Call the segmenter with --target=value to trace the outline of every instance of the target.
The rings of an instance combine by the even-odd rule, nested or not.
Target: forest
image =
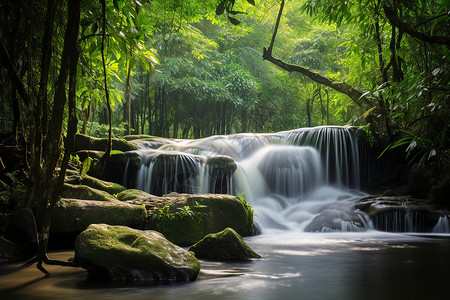
[[[27,196],[37,215],[40,241],[37,262],[48,261],[45,253],[51,214],[62,188],[66,170],[73,159],[72,154],[75,133],[110,139],[102,159],[107,159],[112,152],[111,139],[130,135],[145,135],[177,139],[194,139],[245,132],[268,133],[298,128],[326,125],[351,125],[364,129],[370,143],[380,153],[401,147],[406,160],[430,167],[436,177],[449,177],[450,59],[450,3],[445,0],[338,0],[211,0],[197,1],[175,0],[5,0],[0,3],[0,129],[1,211],[11,211],[22,204],[8,202],[12,172],[25,182]]]

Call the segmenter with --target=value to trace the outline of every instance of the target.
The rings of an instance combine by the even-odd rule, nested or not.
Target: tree
[[[30,160],[30,176],[31,180],[30,195],[31,200],[37,204],[38,238],[38,249],[36,257],[33,261],[37,261],[37,266],[44,274],[49,274],[42,265],[46,263],[51,263],[46,253],[49,233],[51,214],[61,192],[76,130],[75,99],[77,71],[79,52],[78,41],[80,17],[80,0],[68,1],[67,6],[67,12],[59,11],[60,17],[66,13],[67,19],[58,75],[55,79],[52,104],[48,102],[47,82],[49,76],[50,60],[58,59],[51,51],[54,38],[54,22],[56,22],[56,1],[48,0],[45,12],[44,34],[40,44],[41,70],[39,91],[34,90],[32,68],[34,57],[28,52],[29,67],[26,73],[27,77],[26,84],[21,78],[5,44],[2,42],[1,51],[2,63],[9,71],[17,91],[21,97],[24,105],[28,111],[35,112],[27,117],[31,123],[27,126],[25,134],[29,139],[31,153]],[[28,42],[25,49],[31,51],[34,38],[31,27],[35,18],[33,5],[21,7],[22,3],[16,4],[9,3],[12,8],[23,9],[30,15],[26,28]],[[65,106],[68,101],[68,127],[65,142],[65,153],[58,171],[57,167],[60,159]],[[53,106],[49,115],[49,104]]]

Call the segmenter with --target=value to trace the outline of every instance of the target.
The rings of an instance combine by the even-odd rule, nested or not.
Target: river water
[[[80,268],[49,266],[49,270],[53,273],[52,277],[46,279],[35,267],[21,268],[19,264],[0,265],[0,299],[200,299],[397,299],[445,299],[448,295],[448,285],[450,281],[450,235],[423,235],[392,233],[373,231],[361,233],[355,232],[311,233],[278,231],[274,230],[244,240],[264,258],[247,262],[229,262],[201,261],[201,271],[197,281],[188,283],[177,283],[166,285],[132,285],[107,283],[103,284],[86,282],[87,272]],[[50,253],[51,258],[66,259],[74,254],[69,250]]]

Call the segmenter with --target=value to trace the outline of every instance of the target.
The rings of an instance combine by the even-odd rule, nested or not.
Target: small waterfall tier
[[[330,184],[337,184],[345,187],[360,188],[360,157],[358,143],[356,135],[356,129],[351,127],[321,126],[322,127],[305,128],[284,132],[282,135],[288,144],[302,146],[310,146],[317,149],[321,156],[324,168],[325,179],[325,183]]]

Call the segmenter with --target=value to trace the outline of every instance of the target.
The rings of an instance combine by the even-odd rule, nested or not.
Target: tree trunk
[[[46,274],[49,274],[42,265],[45,262],[49,262],[46,253],[48,241],[51,216],[64,180],[65,170],[70,152],[70,135],[74,136],[76,128],[76,116],[74,122],[73,118],[75,111],[74,107],[75,95],[76,70],[78,62],[78,48],[77,44],[79,31],[80,15],[80,4],[81,0],[68,1],[68,18],[64,41],[64,46],[61,59],[61,66],[56,85],[52,117],[50,122],[51,126],[48,131],[47,141],[48,145],[43,157],[42,169],[32,173],[33,174],[39,173],[43,175],[36,179],[32,188],[32,195],[34,200],[41,204],[37,217],[38,221],[39,239],[38,252],[36,257],[38,270],[39,269]],[[64,109],[66,101],[66,84],[69,71],[71,75],[69,87],[69,98],[71,102],[69,104],[71,124],[69,126],[66,154],[67,158],[64,159],[59,179],[56,184],[53,177],[55,172],[56,166],[59,160],[61,149],[61,138],[63,121]]]
[[[104,53],[105,46],[106,30],[106,4],[105,0],[101,0],[102,10],[102,28],[101,51],[103,69],[104,81],[105,96],[107,105],[108,119],[109,128],[108,133],[108,140],[107,147],[104,154],[101,159],[102,166],[110,156],[110,153],[112,149],[112,112],[111,105],[109,97],[109,92],[107,82],[106,65]]]
[[[130,135],[132,123],[131,125],[131,85],[130,81],[132,66],[131,68],[131,64],[129,61],[128,71],[127,69],[126,86],[125,100],[123,121],[127,123],[126,128],[126,135]]]

